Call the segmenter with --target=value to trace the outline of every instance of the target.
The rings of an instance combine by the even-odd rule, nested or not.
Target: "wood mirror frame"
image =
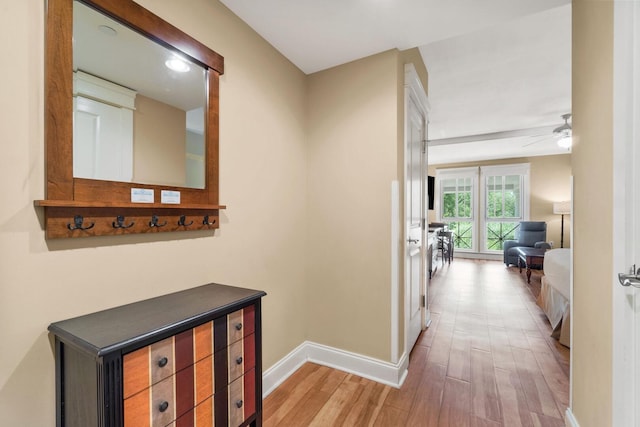
[[[161,45],[177,51],[203,66],[207,74],[208,102],[205,114],[205,188],[201,189],[77,178],[73,176],[73,63],[72,41],[73,31],[73,0],[48,0],[47,13],[45,61],[45,94],[46,200],[35,200],[35,205],[45,207],[46,238],[78,237],[171,231],[208,230],[219,227],[219,210],[226,207],[218,204],[219,76],[224,72],[224,58],[204,45],[131,0],[79,0],[87,5],[131,28]],[[132,203],[132,189],[154,190],[153,203]],[[179,192],[180,204],[161,203],[162,190]]]

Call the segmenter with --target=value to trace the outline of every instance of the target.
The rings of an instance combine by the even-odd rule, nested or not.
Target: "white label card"
[[[154,189],[131,188],[131,203],[154,203]]]
[[[161,203],[166,204],[180,204],[180,197],[181,193],[179,191],[163,190],[161,192]]]

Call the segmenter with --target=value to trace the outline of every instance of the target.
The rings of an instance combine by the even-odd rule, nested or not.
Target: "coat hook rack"
[[[163,227],[167,225],[167,221],[161,224],[158,223],[159,219],[158,216],[154,215],[153,214],[151,220],[149,223],[149,227]]]
[[[215,224],[216,222],[216,220],[214,218],[212,222],[209,222],[209,215],[204,215],[203,221],[203,225],[205,225],[210,226]]]
[[[67,228],[72,231],[77,230],[88,230],[94,227],[95,223],[93,222],[89,225],[85,227],[86,226],[83,226],[84,219],[82,215],[75,215],[74,218],[74,224],[72,227],[71,223],[67,223]]]
[[[189,226],[193,224],[194,223],[193,219],[191,222],[187,223],[184,221],[186,221],[186,217],[185,215],[181,215],[179,218],[178,225],[181,226]]]
[[[129,225],[124,225],[125,216],[119,215],[116,217],[116,221],[112,222],[112,227],[118,229],[118,228],[125,229],[132,227],[132,226],[136,223],[132,221]]]

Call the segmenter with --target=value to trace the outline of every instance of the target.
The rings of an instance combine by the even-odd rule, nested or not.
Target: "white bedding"
[[[568,301],[570,298],[570,276],[569,278],[571,249],[553,249],[545,252],[543,272],[550,285],[564,296]]]
[[[570,279],[569,274],[571,253],[570,249],[564,249],[559,249],[549,250],[545,253],[544,264],[544,275],[541,281],[541,290],[537,302],[547,316],[554,331],[553,336],[559,339],[560,343],[566,346],[570,346]]]

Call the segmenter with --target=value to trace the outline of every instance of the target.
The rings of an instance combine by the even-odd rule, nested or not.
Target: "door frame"
[[[612,291],[613,328],[612,335],[612,425],[640,426],[640,411],[635,407],[640,397],[640,363],[640,342],[636,339],[640,333],[635,326],[637,321],[633,306],[638,307],[639,289],[621,287],[616,273],[626,272],[633,263],[640,263],[640,253],[634,253],[633,241],[640,233],[638,221],[634,224],[636,229],[629,230],[634,210],[638,208],[638,200],[634,200],[627,194],[638,194],[639,189],[637,184],[630,188],[640,177],[640,172],[634,162],[640,155],[633,142],[640,137],[640,78],[637,77],[640,72],[640,5],[636,2],[614,0],[613,93],[613,223],[612,238],[613,242],[612,264],[613,268]]]
[[[411,102],[416,105],[424,119],[423,149],[422,151],[424,183],[423,202],[428,200],[426,183],[428,163],[426,146],[428,123],[428,115],[430,108],[427,96],[413,63],[407,63],[404,68],[404,139],[403,143],[404,167],[404,182],[406,183],[408,170],[407,159],[407,130],[410,117],[408,113]],[[407,267],[407,238],[406,211],[407,202],[406,185],[403,191],[403,214],[401,219],[403,224],[402,241],[402,261],[404,276],[404,354],[407,358],[413,346],[408,341],[410,316],[409,291],[410,282]],[[428,275],[427,271],[427,242],[426,229],[427,211],[423,207],[422,212],[423,218],[421,242],[421,296],[425,303],[421,309],[421,328],[425,329],[431,322],[427,288]]]

